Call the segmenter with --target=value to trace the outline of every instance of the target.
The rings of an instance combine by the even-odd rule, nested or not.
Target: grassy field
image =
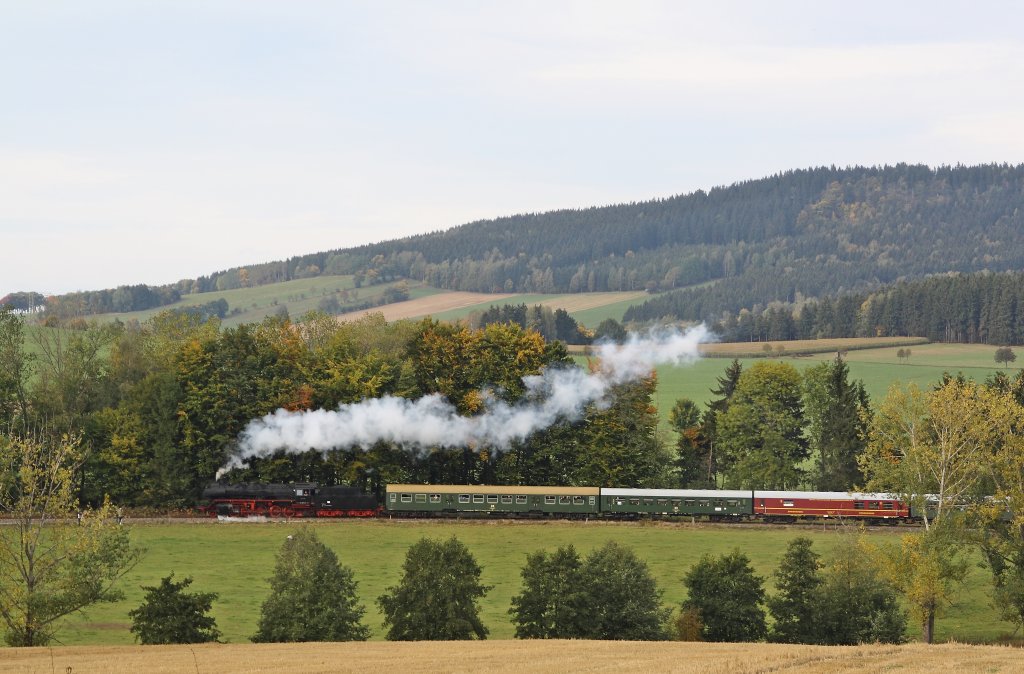
[[[932,645],[833,647],[756,644],[547,641],[524,641],[290,644],[40,648],[7,650],[0,664],[0,672],[59,672],[119,674],[175,674],[192,671],[225,674],[286,671],[307,674],[350,672],[530,672],[538,674],[576,672],[613,672],[617,674],[648,674],[652,672],[674,672],[690,674],[750,674],[780,671],[808,674],[898,671],[907,674],[932,674],[943,671],[993,673],[1021,671],[1021,650],[996,646]]]
[[[849,365],[851,378],[862,380],[872,400],[880,400],[893,383],[908,384],[912,382],[923,388],[931,387],[939,380],[944,372],[963,373],[965,377],[981,382],[997,371],[1003,371],[1014,377],[1020,368],[1005,368],[994,361],[995,346],[942,344],[910,345],[911,357],[901,360],[897,356],[898,347],[891,347],[848,351],[845,358]],[[710,392],[731,361],[720,358],[704,358],[689,366],[658,368],[658,389],[655,400],[664,419],[677,399],[686,397],[702,404],[714,397]],[[807,367],[835,357],[833,352],[800,357],[782,357],[782,362],[790,363],[801,371]],[[761,359],[740,358],[745,368]]]
[[[431,314],[435,319],[446,321],[462,320],[475,311],[484,311],[490,307],[508,304],[544,305],[554,309],[562,308],[586,327],[593,329],[603,320],[610,317],[620,321],[627,307],[642,300],[646,293],[640,292],[609,292],[603,293],[549,294],[517,294],[496,299],[487,299],[477,304]]]
[[[633,548],[649,565],[664,593],[665,604],[675,606],[685,597],[681,579],[687,569],[705,553],[719,554],[737,548],[748,554],[759,574],[770,578],[790,539],[798,535],[809,535],[823,554],[839,539],[833,525],[783,528],[679,523],[380,521],[319,522],[312,524],[319,535],[355,573],[374,639],[382,639],[381,617],[373,600],[398,580],[406,549],[422,536],[442,539],[454,535],[465,543],[483,567],[483,583],[494,586],[482,603],[482,618],[494,639],[510,639],[514,631],[507,614],[511,598],[520,588],[519,572],[527,553],[571,543],[583,554],[611,539]],[[267,593],[276,551],[297,524],[289,523],[208,523],[142,524],[135,526],[133,536],[148,553],[124,581],[125,601],[91,608],[87,616],[74,616],[58,636],[64,644],[132,644],[127,612],[142,601],[141,585],[153,585],[173,571],[179,578],[190,574],[195,579],[194,590],[220,593],[213,610],[219,626],[229,642],[245,642],[255,631],[259,608]],[[938,638],[987,642],[1010,630],[987,605],[988,577],[983,571],[974,570],[953,611],[938,621]],[[884,531],[870,534],[880,541],[895,541],[899,531]]]

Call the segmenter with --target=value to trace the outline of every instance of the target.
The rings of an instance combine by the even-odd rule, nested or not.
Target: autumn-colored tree
[[[933,638],[935,618],[955,586],[962,581],[966,572],[957,537],[951,533],[965,505],[969,502],[985,472],[983,467],[991,461],[991,448],[1001,446],[1007,419],[1014,405],[1009,396],[960,378],[947,377],[938,388],[924,393],[913,384],[905,390],[894,385],[880,405],[870,426],[867,448],[860,461],[870,489],[899,494],[921,516],[925,526],[924,534],[905,538],[899,551],[891,555],[892,578],[900,584],[922,625],[923,638],[929,642]]]
[[[116,601],[122,597],[116,583],[138,560],[140,551],[130,544],[128,528],[115,521],[113,507],[107,500],[99,509],[79,511],[74,493],[75,474],[82,460],[78,438],[68,436],[58,439],[26,439],[0,434],[0,508],[11,520],[0,528],[0,615],[7,643],[13,646],[39,646],[48,644],[56,632],[59,619],[99,602]]]
[[[990,387],[997,394],[996,403],[987,409],[998,427],[998,439],[989,448],[982,466],[983,474],[994,487],[994,495],[977,503],[971,511],[971,538],[978,543],[986,563],[992,574],[994,603],[1002,618],[1020,626],[1024,624],[1024,513],[1024,464],[1024,408],[1021,404],[1021,387],[1024,377],[1019,376],[1002,388]]]
[[[901,590],[912,613],[921,626],[923,642],[932,643],[934,639],[935,620],[952,600],[956,589],[965,580],[968,570],[968,563],[957,531],[947,523],[940,523],[925,532],[904,535],[899,544],[876,558],[883,562],[883,572],[894,586]]]
[[[936,390],[925,393],[912,384],[905,389],[895,384],[880,404],[869,428],[867,446],[859,461],[870,489],[899,494],[921,514],[926,528],[948,512],[954,512],[978,483],[987,448],[996,445],[999,434],[1000,400],[994,392],[973,382],[950,378]]]
[[[658,434],[658,414],[650,399],[658,386],[654,373],[647,377],[612,387],[602,405],[588,406],[584,422],[577,429],[580,450],[576,458],[575,484],[629,487],[662,487],[667,485],[670,457]]]

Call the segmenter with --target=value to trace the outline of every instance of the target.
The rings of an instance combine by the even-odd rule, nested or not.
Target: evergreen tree
[[[700,409],[691,399],[683,398],[676,401],[669,418],[670,423],[677,434],[677,457],[676,461],[679,483],[682,487],[704,487],[711,486],[707,478],[710,471],[709,462],[711,458],[708,453],[704,436]]]
[[[820,556],[811,549],[812,541],[804,536],[791,540],[775,574],[776,594],[768,598],[767,605],[773,620],[773,625],[769,636],[771,641],[786,643],[818,643],[818,614],[820,610],[820,590],[822,583]]]
[[[762,578],[755,575],[747,556],[737,549],[731,553],[715,557],[706,554],[688,571],[683,580],[688,590],[688,597],[682,604],[682,609],[698,611],[703,625],[703,636],[705,640],[735,642],[758,641],[766,637],[767,631],[764,611],[762,607],[765,597]]]
[[[191,593],[184,591],[192,582],[192,577],[187,577],[179,582],[174,582],[172,574],[162,579],[159,586],[143,587],[146,592],[143,604],[128,613],[133,622],[130,630],[142,644],[186,644],[216,641],[221,633],[217,628],[215,619],[208,615],[213,601],[218,597],[217,593]]]
[[[869,411],[867,395],[861,381],[849,382],[849,368],[840,354],[830,363],[822,363],[807,369],[803,376],[803,397],[810,451],[817,456],[815,482],[818,489],[825,491],[847,491],[863,481],[857,461],[864,449]]]
[[[403,576],[398,585],[390,587],[376,600],[388,625],[387,639],[399,641],[420,640],[451,640],[486,639],[488,631],[479,618],[478,602],[491,588],[479,582],[482,570],[468,549],[454,537],[442,542],[423,538],[408,549],[403,568]]]
[[[720,461],[717,450],[718,440],[718,419],[728,408],[731,399],[742,374],[743,368],[738,359],[733,359],[722,375],[716,379],[717,386],[709,392],[718,397],[708,403],[708,408],[703,416],[703,435],[708,451],[708,459],[705,484],[715,485]]]
[[[366,640],[370,632],[361,622],[365,609],[357,603],[356,592],[357,584],[350,569],[339,564],[336,554],[322,543],[311,527],[301,527],[286,539],[277,556],[274,574],[270,579],[271,593],[262,605],[257,632],[252,638],[253,642],[357,641]]]

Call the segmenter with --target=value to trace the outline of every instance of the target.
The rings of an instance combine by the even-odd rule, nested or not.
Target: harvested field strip
[[[339,320],[355,320],[369,313],[382,313],[387,321],[391,321],[409,318],[415,318],[487,303],[498,303],[516,295],[461,292],[445,292],[438,294],[416,299],[385,305],[362,311],[346,313],[338,316]]]
[[[792,356],[849,351],[928,345],[928,339],[917,337],[884,337],[882,338],[845,338],[759,342],[707,343],[699,345],[699,351],[703,357],[738,358]],[[569,346],[569,352],[576,354],[584,354],[589,352],[589,346]]]
[[[86,674],[213,672],[220,674],[284,671],[310,673],[401,671],[405,673],[426,672],[612,672],[616,674],[662,672],[730,674],[779,671],[799,673],[843,673],[894,670],[910,674],[930,674],[941,671],[972,672],[1019,672],[1024,664],[1024,651],[998,646],[933,645],[833,647],[752,644],[562,641],[488,641],[482,642],[342,643],[164,646],[81,647],[4,649],[0,672],[39,673],[56,671]]]

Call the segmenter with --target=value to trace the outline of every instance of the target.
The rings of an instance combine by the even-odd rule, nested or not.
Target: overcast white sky
[[[916,162],[941,164],[1024,161],[1024,4],[1011,1],[707,2],[466,2],[134,0],[0,1],[0,296],[17,289],[54,293],[138,283],[160,284],[240,265],[442,229],[483,217],[662,197],[808,166]]]

